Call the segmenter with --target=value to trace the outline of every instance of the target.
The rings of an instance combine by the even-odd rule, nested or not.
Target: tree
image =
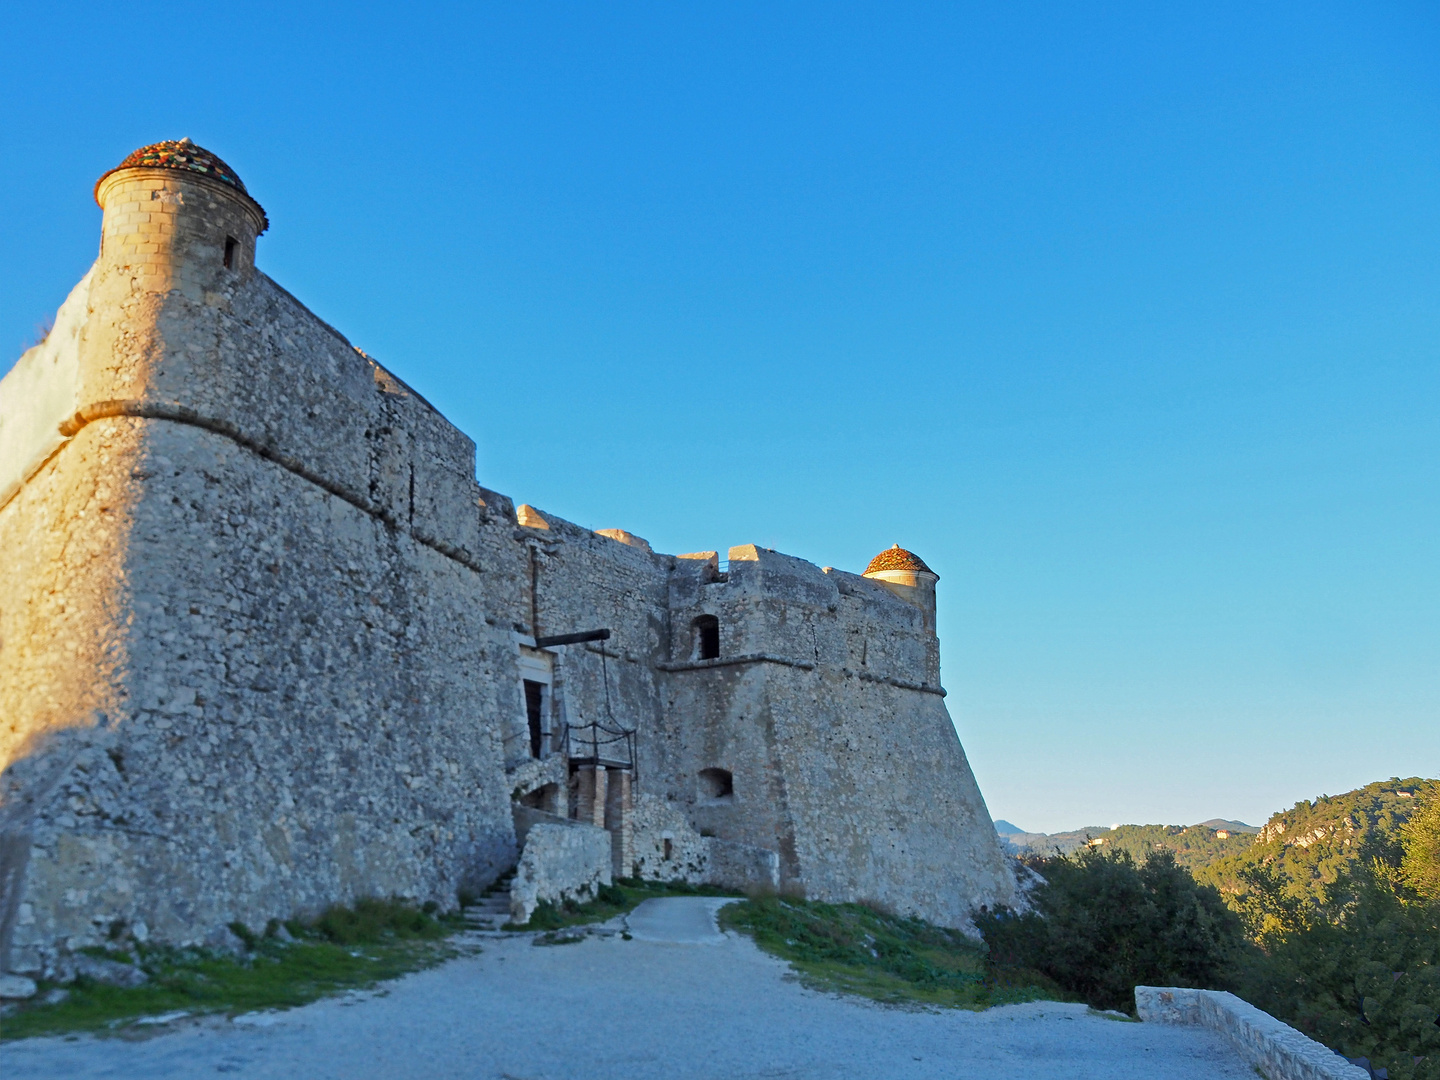
[[[1434,902],[1440,901],[1440,799],[1432,799],[1418,812],[1411,817],[1402,831],[1403,854],[1401,866],[1401,876],[1405,883],[1424,899]]]
[[[1020,917],[1008,912],[990,913],[977,920],[995,963],[1034,969],[1095,1007],[1133,1011],[1136,984],[1224,987],[1238,953],[1245,947],[1241,924],[1212,887],[1198,885],[1169,851],[1157,851],[1140,866],[1124,851],[1109,856],[1096,849],[1083,849],[1071,855],[1030,862],[1046,881],[1031,894],[1035,910]]]
[[[1236,988],[1241,996],[1328,1046],[1352,1057],[1367,1057],[1375,1066],[1387,1068],[1392,1080],[1440,1079],[1440,904],[1415,900],[1400,883],[1394,867],[1378,858],[1350,869],[1326,889],[1320,905],[1287,924],[1283,907],[1264,935],[1265,954],[1248,962]]]

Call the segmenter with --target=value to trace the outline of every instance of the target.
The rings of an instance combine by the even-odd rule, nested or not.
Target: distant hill
[[[1241,830],[1222,820],[1218,826],[1207,823],[1187,827],[1154,825],[1123,825],[1095,841],[1110,849],[1127,851],[1136,862],[1143,862],[1153,851],[1165,849],[1172,852],[1177,863],[1194,873],[1224,858],[1241,853],[1253,844],[1258,829]]]
[[[1006,821],[995,822],[997,834],[1001,837],[1002,844],[1010,853],[1022,855],[1054,855],[1058,849],[1063,854],[1067,854],[1083,846],[1092,839],[1110,831],[1107,826],[1094,826],[1062,833],[1051,834],[1026,832]]]
[[[1413,811],[1431,799],[1440,798],[1440,780],[1413,777],[1373,783],[1347,793],[1297,803],[1293,808],[1275,813],[1262,828],[1218,817],[1190,827],[1155,825],[1094,826],[1053,834],[1023,832],[1005,820],[995,825],[1008,851],[1019,856],[1048,856],[1071,853],[1087,845],[1107,850],[1124,851],[1139,862],[1156,850],[1167,849],[1202,882],[1214,885],[1233,899],[1246,891],[1244,872],[1261,866],[1276,875],[1288,895],[1315,901],[1349,864],[1378,855],[1398,861],[1399,830]]]
[[[1239,821],[1216,818],[1200,823],[1201,826],[1217,830],[1221,829],[1255,834],[1260,831],[1260,827],[1254,826]]]
[[[1233,895],[1247,891],[1240,875],[1247,870],[1263,866],[1279,878],[1286,895],[1313,900],[1319,899],[1324,886],[1334,882],[1343,868],[1359,860],[1379,856],[1398,861],[1399,829],[1414,811],[1431,799],[1440,798],[1440,780],[1413,777],[1405,780],[1394,778],[1348,792],[1297,803],[1292,809],[1275,813],[1245,849],[1208,865],[1196,873],[1197,878]]]
[[[1260,828],[1240,822],[1217,818],[1195,826],[1123,825],[1117,827],[1095,826],[1054,834],[1023,832],[1008,822],[996,822],[996,828],[1008,850],[1017,855],[1048,856],[1069,854],[1085,846],[1102,847],[1126,851],[1137,861],[1144,861],[1153,850],[1164,848],[1174,853],[1177,862],[1194,872],[1219,860],[1242,851],[1252,843]]]

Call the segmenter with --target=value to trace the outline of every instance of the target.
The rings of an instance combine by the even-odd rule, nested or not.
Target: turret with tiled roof
[[[101,265],[113,268],[142,292],[168,294],[177,290],[194,301],[223,291],[228,283],[247,281],[254,268],[255,239],[268,228],[268,218],[233,168],[217,156],[186,138],[159,142],[138,148],[101,176],[95,185],[95,198],[103,210]]]
[[[862,576],[878,581],[902,599],[920,608],[924,616],[926,629],[935,632],[935,585],[939,577],[920,557],[901,547],[898,543],[878,554],[870,562]]]

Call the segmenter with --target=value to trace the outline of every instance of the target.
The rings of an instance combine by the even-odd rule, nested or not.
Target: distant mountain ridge
[[[1440,779],[1391,777],[1339,795],[1301,801],[1289,810],[1276,811],[1262,828],[1231,819],[1214,818],[1189,827],[1153,825],[1094,826],[1053,834],[1024,832],[1009,821],[996,821],[996,829],[1006,850],[1019,857],[1066,855],[1086,846],[1127,853],[1139,863],[1158,849],[1167,849],[1200,880],[1232,896],[1250,891],[1245,874],[1261,868],[1276,876],[1290,896],[1315,902],[1346,866],[1399,847],[1399,829],[1418,805],[1440,797]]]
[[[1170,850],[1181,865],[1197,870],[1229,856],[1237,855],[1253,843],[1261,828],[1240,821],[1214,818],[1189,827],[1156,825],[1092,826],[1055,834],[1029,833],[1002,819],[994,824],[1003,844],[1010,853],[1022,856],[1048,856],[1069,854],[1085,846],[1100,847],[1128,852],[1136,861],[1143,861],[1152,851],[1163,848]]]

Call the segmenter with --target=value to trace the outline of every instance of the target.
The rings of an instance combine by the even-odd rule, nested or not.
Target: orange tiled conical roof
[[[916,555],[896,544],[877,555],[871,560],[864,573],[868,574],[884,571],[905,570],[935,573]]]

